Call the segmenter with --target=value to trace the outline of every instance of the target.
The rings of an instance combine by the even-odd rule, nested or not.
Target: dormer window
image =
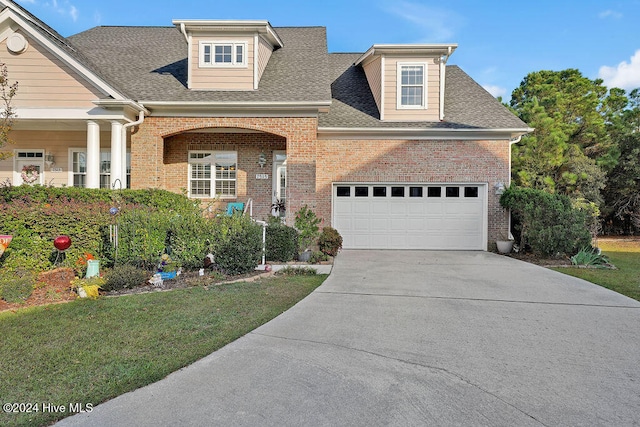
[[[246,56],[247,42],[200,42],[200,67],[247,67]]]
[[[426,93],[425,74],[426,64],[422,63],[403,63],[399,62],[397,65],[397,80],[398,84],[397,97],[397,109],[423,109],[427,107],[426,102]]]

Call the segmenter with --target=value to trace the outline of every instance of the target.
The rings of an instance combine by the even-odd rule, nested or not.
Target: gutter
[[[318,139],[372,139],[376,140],[391,139],[424,140],[508,140],[514,143],[519,141],[522,136],[533,131],[531,128],[499,128],[495,129],[485,128],[463,128],[461,129],[451,128],[356,128],[318,127]]]

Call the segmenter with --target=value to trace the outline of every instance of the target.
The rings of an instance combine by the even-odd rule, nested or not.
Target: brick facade
[[[254,202],[254,218],[266,218],[270,213],[272,190],[272,163],[274,150],[286,150],[288,183],[287,206],[287,223],[292,224],[294,213],[303,205],[308,204],[328,226],[331,222],[332,183],[337,182],[417,182],[486,183],[488,187],[488,238],[491,243],[507,230],[508,218],[494,190],[495,183],[509,183],[509,155],[510,145],[508,141],[454,141],[358,140],[317,140],[317,120],[313,118],[171,118],[149,117],[132,136],[132,188],[162,188],[176,192],[184,192],[188,185],[188,150],[232,150],[238,153],[237,199],[222,201],[243,201],[252,198]],[[264,168],[260,168],[257,161],[261,152],[266,153],[267,163]],[[269,173],[269,180],[256,180],[256,174]],[[234,128],[232,133],[221,128]]]

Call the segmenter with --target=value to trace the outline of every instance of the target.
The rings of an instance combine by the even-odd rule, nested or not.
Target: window
[[[386,187],[373,187],[373,196],[376,197],[386,197]]]
[[[337,187],[337,197],[350,197],[350,187],[344,186],[345,187],[341,186]]]
[[[86,151],[78,149],[71,151],[71,165],[70,169],[72,176],[72,180],[70,184],[75,187],[86,187],[86,180],[87,166]],[[111,188],[111,151],[100,151],[100,188]],[[127,186],[124,188],[130,188],[130,176],[131,172],[130,153],[127,151],[126,158],[126,181],[122,184]]]
[[[410,197],[416,198],[423,197],[423,187],[410,187]]]
[[[464,190],[464,197],[467,198],[477,198],[479,195],[478,191],[478,187],[465,187]]]
[[[355,187],[355,197],[368,197],[368,193],[369,187],[357,187],[359,186]]]
[[[200,59],[199,63],[200,67],[210,67],[233,66],[241,67],[246,66],[246,42],[200,42]]]
[[[236,198],[237,170],[237,152],[207,151],[191,151],[189,154],[189,196],[194,197],[211,198],[215,197],[228,198]]]
[[[441,196],[441,187],[428,187],[427,197],[432,198],[440,198]]]
[[[460,193],[460,188],[458,187],[446,187],[446,197],[449,198],[455,198],[459,197]]]
[[[391,197],[404,197],[405,189],[404,187],[391,187]]]
[[[426,64],[422,63],[398,63],[397,76],[397,109],[423,109],[427,108],[426,99],[426,84],[425,76]]]

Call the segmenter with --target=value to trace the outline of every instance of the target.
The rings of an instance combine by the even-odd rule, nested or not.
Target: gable
[[[0,52],[7,52],[1,58],[7,66],[10,80],[19,82],[19,89],[13,101],[17,108],[65,108],[74,107],[91,108],[95,106],[92,102],[106,95],[98,90],[70,67],[40,44],[33,37],[20,30],[4,36],[0,43]],[[19,53],[12,53],[7,47],[8,38],[16,33],[22,35],[27,43],[26,49]]]

